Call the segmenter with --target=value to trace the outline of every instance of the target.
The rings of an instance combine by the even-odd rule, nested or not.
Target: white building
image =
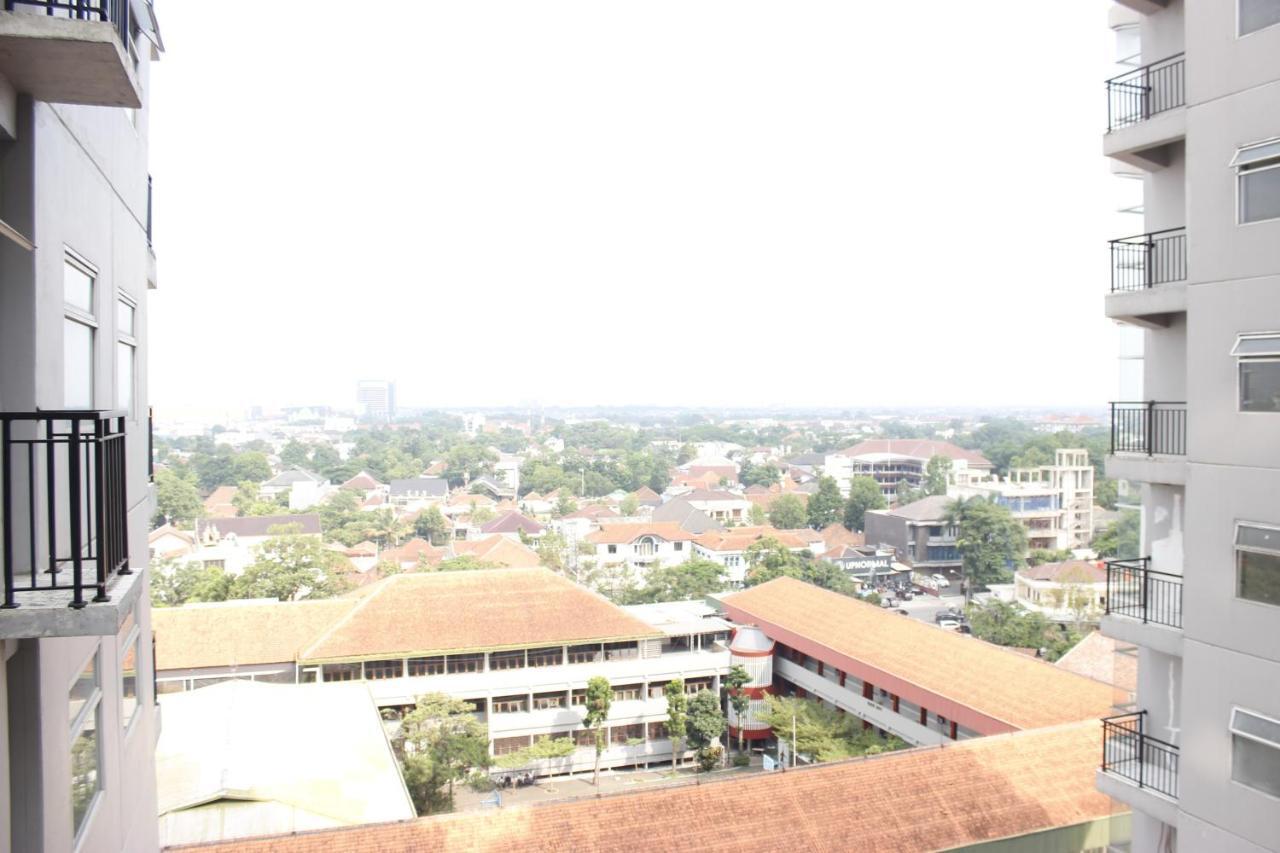
[[[596,560],[600,566],[629,566],[638,578],[658,561],[664,566],[681,563],[687,560],[692,552],[693,535],[674,523],[624,523],[604,524],[601,529],[586,536],[583,551],[589,546],[594,546]]]
[[[1009,509],[1027,530],[1028,548],[1054,550],[1087,548],[1093,536],[1093,502],[1094,470],[1085,449],[1058,449],[1055,454],[1055,464],[1031,468],[1011,469],[1007,478],[973,482],[963,486],[950,486],[947,491],[950,497],[982,497]]]

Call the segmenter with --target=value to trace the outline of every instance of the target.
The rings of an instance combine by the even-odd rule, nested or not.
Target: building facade
[[[1280,61],[1280,1],[1260,0],[1121,0],[1109,20],[1120,41],[1138,46],[1140,64],[1107,81],[1108,125],[1102,148],[1121,170],[1140,175],[1144,233],[1112,240],[1111,288],[1104,310],[1140,340],[1140,357],[1126,360],[1131,396],[1112,405],[1108,476],[1142,483],[1141,558],[1110,563],[1104,633],[1139,646],[1138,712],[1109,719],[1098,788],[1134,808],[1134,851],[1280,850],[1280,596],[1280,393]]]
[[[386,422],[394,419],[396,414],[396,396],[395,383],[387,380],[361,380],[357,383],[356,396],[356,409],[359,417],[370,420]]]
[[[942,574],[950,581],[960,581],[962,574],[962,562],[957,543],[958,528],[947,521],[947,508],[953,499],[943,496],[932,496],[889,510],[871,510],[866,513],[864,522],[866,542],[870,546],[894,551],[899,559],[922,575]]]
[[[0,851],[154,851],[158,848],[154,755],[157,728],[151,672],[147,533],[154,506],[149,447],[147,297],[157,280],[151,233],[148,139],[151,64],[162,49],[150,3],[95,0],[75,4],[16,0],[0,9],[0,497],[0,558],[4,569],[0,640]]]
[[[1062,550],[1088,547],[1093,535],[1093,469],[1086,449],[1057,449],[1053,465],[1011,469],[1007,477],[969,483],[965,486],[951,486],[947,494],[960,497],[979,496],[1008,509],[1027,531],[1028,550]]]

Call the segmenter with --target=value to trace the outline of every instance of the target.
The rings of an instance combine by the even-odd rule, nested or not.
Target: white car
[[[931,577],[939,588],[949,588],[950,584],[949,580],[943,574],[933,574]]]
[[[938,622],[937,625],[944,630],[953,631],[957,631],[961,623],[955,620],[945,619]]]

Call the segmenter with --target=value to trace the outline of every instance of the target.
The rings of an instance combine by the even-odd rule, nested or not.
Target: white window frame
[[[1236,0],[1235,6],[1236,18],[1236,38],[1241,39],[1270,29],[1276,26],[1280,26],[1280,21],[1259,28],[1248,32],[1243,32],[1241,28],[1242,24],[1241,17],[1241,0]]]
[[[141,708],[142,662],[140,625],[138,619],[139,612],[136,604],[132,614],[132,624],[122,641],[118,643],[118,656],[120,675],[120,718],[126,742],[136,727]],[[124,681],[124,662],[131,645],[135,645],[134,658],[134,706],[132,714],[126,719],[124,707],[125,698]]]
[[[138,366],[138,351],[139,347],[137,334],[138,314],[138,301],[130,295],[122,291],[117,291],[117,312],[120,304],[126,306],[131,310],[133,319],[133,330],[130,335],[117,327],[116,347],[113,353],[116,360],[113,366],[115,377],[115,403],[117,408],[120,404],[119,371],[119,347],[126,346],[132,349],[129,380],[130,384],[130,393],[127,413],[129,422],[137,423],[139,409],[137,396],[138,386],[137,376]]]
[[[1240,532],[1242,528],[1249,528],[1280,532],[1280,526],[1273,524],[1243,520],[1237,520],[1234,525],[1232,541],[1233,595],[1233,600],[1249,605],[1270,608],[1275,608],[1279,606],[1268,602],[1244,597],[1240,593],[1240,576],[1239,555],[1241,551],[1258,554],[1280,557],[1280,548],[1274,550],[1239,544]]]
[[[102,666],[101,645],[96,645],[93,651],[76,671],[67,688],[68,698],[88,663],[93,662],[95,683],[93,690],[74,720],[70,722],[70,730],[68,758],[71,762],[70,749],[83,731],[90,714],[95,715],[96,782],[97,788],[85,811],[80,826],[72,826],[74,838],[73,847],[78,850],[87,835],[88,828],[92,823],[106,790],[103,757],[103,716],[101,712],[103,695],[102,684]]]
[[[90,373],[89,377],[90,399],[87,408],[94,409],[98,399],[97,379],[99,322],[98,318],[99,294],[99,269],[81,255],[68,247],[64,247],[64,275],[66,266],[75,267],[90,278],[90,307],[87,311],[66,301],[65,290],[63,296],[64,318],[90,328]],[[62,408],[66,408],[66,392],[64,375],[63,402]],[[63,347],[63,357],[65,360],[65,341]]]
[[[1241,367],[1245,362],[1264,363],[1272,363],[1280,361],[1280,331],[1269,331],[1265,332],[1245,332],[1237,334],[1235,342],[1228,354],[1236,359],[1235,380],[1235,396],[1238,414],[1245,415],[1276,416],[1279,412],[1247,410],[1243,408]],[[1274,350],[1266,350],[1256,353],[1240,353],[1241,346],[1248,341],[1273,339],[1276,343]]]
[[[1241,714],[1265,721],[1280,728],[1280,720],[1262,713],[1238,706],[1232,706],[1228,729],[1230,734],[1234,737],[1238,737],[1251,741],[1280,752],[1280,742],[1274,741],[1237,727],[1237,717]],[[1254,793],[1273,799],[1280,799],[1274,794],[1260,789],[1237,778],[1235,774],[1236,769],[1233,755],[1230,776],[1232,783],[1242,786]]]
[[[1242,182],[1246,176],[1280,168],[1280,137],[1273,137],[1239,146],[1227,165],[1235,170],[1236,224],[1242,226],[1277,221],[1280,216],[1249,220],[1243,219],[1243,203]],[[1249,156],[1249,152],[1272,147],[1278,148],[1275,152],[1254,159]]]

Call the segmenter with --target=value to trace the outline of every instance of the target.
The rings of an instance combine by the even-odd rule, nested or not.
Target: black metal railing
[[[1186,280],[1187,275],[1186,258],[1186,228],[1176,228],[1110,241],[1111,265],[1111,292],[1139,291],[1163,284]]]
[[[107,582],[115,574],[129,574],[126,481],[126,412],[52,411],[32,413],[0,413],[0,491],[4,600],[2,608],[17,608],[19,592],[71,591],[70,607],[85,607],[85,592],[93,591],[93,601],[108,601]]]
[[[1150,569],[1150,557],[1135,559],[1113,560],[1107,562],[1106,600],[1106,613],[1129,617],[1149,623],[1182,629],[1182,577]]]
[[[113,24],[123,45],[128,46],[130,42],[130,0],[3,0],[3,11],[12,12],[19,6],[30,7],[43,10],[47,16],[79,20],[109,22]]]
[[[1186,455],[1186,402],[1166,402],[1146,401],[1142,402],[1111,402],[1111,454],[1123,453],[1153,455]]]
[[[1184,54],[1177,54],[1118,76],[1106,81],[1108,100],[1108,132],[1139,123],[1157,114],[1185,105]]]
[[[1102,770],[1133,782],[1140,788],[1149,789],[1175,800],[1179,797],[1179,747],[1145,734],[1146,710],[1103,719],[1103,755]]]

